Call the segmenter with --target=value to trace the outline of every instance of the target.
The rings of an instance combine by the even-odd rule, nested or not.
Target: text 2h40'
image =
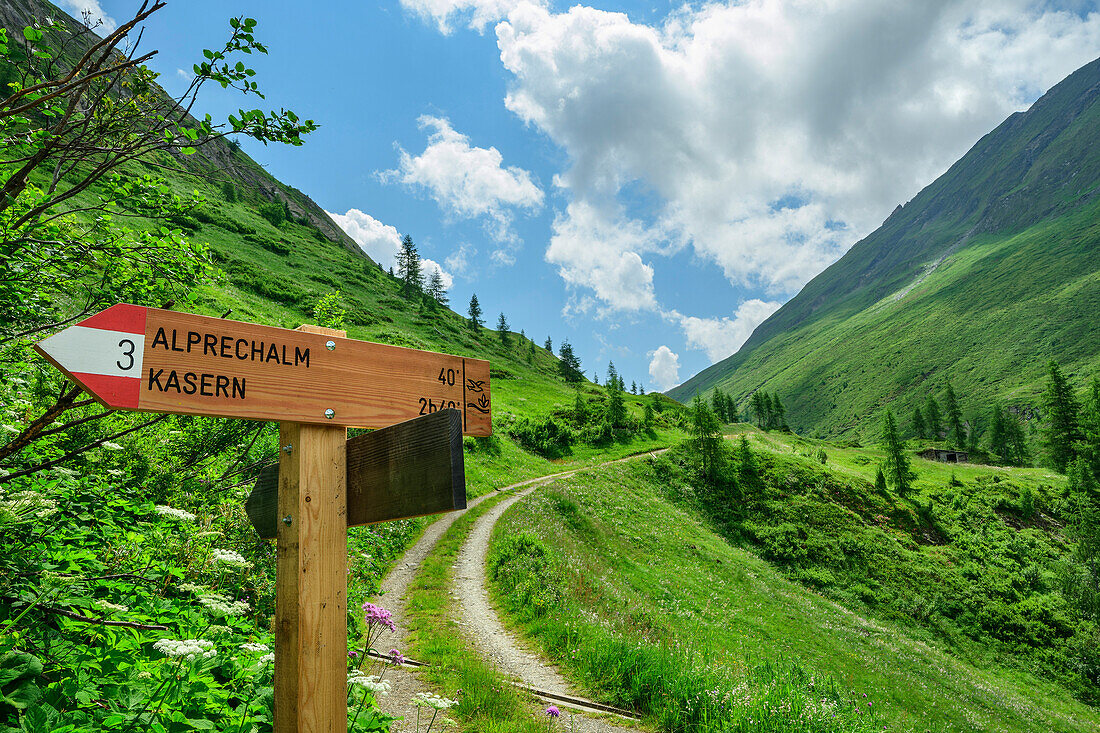
[[[419,415],[423,415],[450,408],[455,409],[460,409],[460,405],[456,401],[441,399],[437,401],[429,398],[420,397],[418,400],[420,407]]]

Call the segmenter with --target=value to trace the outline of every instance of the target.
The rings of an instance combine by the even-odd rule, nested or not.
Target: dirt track
[[[500,491],[516,491],[515,495],[501,502],[478,520],[460,551],[455,565],[453,593],[461,609],[455,617],[463,633],[478,651],[497,665],[503,673],[538,689],[571,697],[580,697],[550,664],[535,653],[524,648],[514,636],[505,630],[489,601],[485,580],[485,559],[493,526],[507,508],[545,483],[579,472],[575,470],[522,482],[506,487]],[[423,536],[405,554],[383,581],[380,603],[392,612],[396,632],[383,634],[377,645],[379,649],[406,649],[408,636],[405,614],[409,585],[420,565],[445,532],[462,513],[454,512],[443,516],[427,528]],[[383,712],[406,717],[393,725],[392,731],[406,733],[415,731],[416,709],[413,703],[415,693],[430,690],[418,677],[414,668],[389,669],[386,675],[392,686],[390,695],[379,700]],[[633,733],[639,729],[611,721],[616,719],[602,714],[598,717],[572,713],[564,703],[556,702],[563,712],[558,728],[569,731],[571,715],[573,730],[579,733]],[[532,716],[541,716],[546,705],[532,705]],[[470,502],[469,507],[473,508],[494,494],[488,494]]]

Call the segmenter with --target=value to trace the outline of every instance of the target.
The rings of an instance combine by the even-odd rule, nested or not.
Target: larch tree
[[[927,436],[927,428],[924,417],[919,405],[914,407],[914,411],[912,421],[912,425],[915,436],[920,439],[925,439]]]
[[[468,324],[471,330],[476,334],[479,330],[483,323],[482,314],[482,310],[475,293],[471,297],[468,308]]]
[[[962,413],[952,386],[949,381],[946,386],[946,391],[944,400],[944,415],[946,422],[947,436],[956,449],[961,450],[966,446],[966,434],[962,420]]]
[[[1082,438],[1078,419],[1079,405],[1057,362],[1052,360],[1048,363],[1049,379],[1047,388],[1043,395],[1043,405],[1045,409],[1045,443],[1051,463],[1060,472],[1065,473],[1070,464],[1076,456],[1078,443]]]
[[[898,433],[896,422],[891,410],[887,408],[883,420],[882,447],[885,452],[884,465],[884,473],[899,495],[903,496],[907,494],[911,488],[914,477],[909,460],[905,452],[904,445]]]
[[[420,256],[411,236],[407,234],[403,237],[397,257],[397,273],[402,283],[402,292],[407,298],[419,295],[424,289],[422,265]]]
[[[942,436],[943,427],[941,409],[933,394],[929,394],[926,401],[925,414],[927,421],[928,437],[933,440],[939,440]]]
[[[449,300],[446,288],[444,285],[441,273],[439,269],[434,269],[428,283],[426,294],[438,305],[444,307],[448,306]]]

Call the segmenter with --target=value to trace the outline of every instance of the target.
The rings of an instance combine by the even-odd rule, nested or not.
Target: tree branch
[[[84,623],[96,625],[122,627],[144,630],[167,631],[168,627],[156,624],[144,624],[136,622],[110,620],[102,618],[85,616],[59,608],[46,606],[38,607],[44,612],[65,617]]]

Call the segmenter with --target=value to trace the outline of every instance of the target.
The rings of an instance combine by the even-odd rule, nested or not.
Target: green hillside
[[[257,537],[242,507],[260,469],[278,460],[278,424],[104,410],[30,349],[35,342],[118,301],[292,328],[306,322],[345,329],[352,338],[483,358],[491,362],[494,437],[464,440],[467,490],[477,496],[507,483],[671,444],[684,437],[679,406],[664,396],[618,395],[584,380],[566,381],[558,358],[520,334],[471,327],[467,320],[368,259],[307,196],[271,178],[234,144],[214,136],[192,152],[189,131],[205,136],[198,114],[148,136],[170,104],[150,72],[137,66],[109,85],[92,71],[75,89],[69,117],[50,99],[17,91],[33,87],[36,72],[55,79],[100,39],[84,33],[53,6],[22,0],[0,4],[7,40],[0,36],[0,79],[18,94],[0,107],[0,183],[11,195],[0,199],[0,664],[0,730],[24,733],[160,730],[270,731],[272,727],[272,619],[274,611],[275,547]],[[376,594],[381,576],[430,520],[415,518],[349,531],[349,610]],[[248,134],[273,142],[298,142],[310,129],[285,111],[241,113]],[[366,689],[351,686],[349,704],[368,704],[354,731],[386,731]],[[256,52],[252,21],[239,17],[226,29],[238,45]],[[251,78],[235,51],[221,77],[242,84]],[[364,629],[363,617],[349,615],[349,641],[357,644]],[[98,162],[117,159],[109,174],[95,179]],[[619,396],[624,406],[613,422],[603,419]],[[570,334],[554,333],[558,347]],[[13,112],[30,100],[26,115]],[[115,54],[103,62],[127,63]]]
[[[781,396],[793,427],[826,435],[871,434],[877,429],[876,409],[888,404],[904,418],[931,393],[940,395],[950,380],[965,410],[984,413],[998,399],[1022,416],[1034,414],[1047,360],[1057,359],[1078,385],[1100,368],[1100,343],[1095,336],[1095,320],[1100,311],[1100,199],[1096,196],[1100,178],[1100,59],[1081,68],[1041,97],[1027,112],[1014,114],[980,141],[946,173],[908,202],[756,329],[739,352],[715,364],[668,393],[681,401],[719,386],[744,406],[750,393],[762,388]]]
[[[1100,712],[1080,700],[1096,700],[1096,679],[1082,679],[1081,670],[1096,669],[1096,629],[1061,599],[1056,567],[1073,553],[1061,532],[1066,507],[1059,478],[1041,470],[955,467],[917,460],[919,494],[904,498],[873,490],[873,475],[881,453],[748,431],[755,469],[730,456],[735,480],[701,481],[688,449],[555,482],[509,510],[496,528],[489,563],[498,600],[524,632],[584,688],[610,702],[643,711],[667,730],[784,730],[1007,731],[1089,731],[1100,725]]]

